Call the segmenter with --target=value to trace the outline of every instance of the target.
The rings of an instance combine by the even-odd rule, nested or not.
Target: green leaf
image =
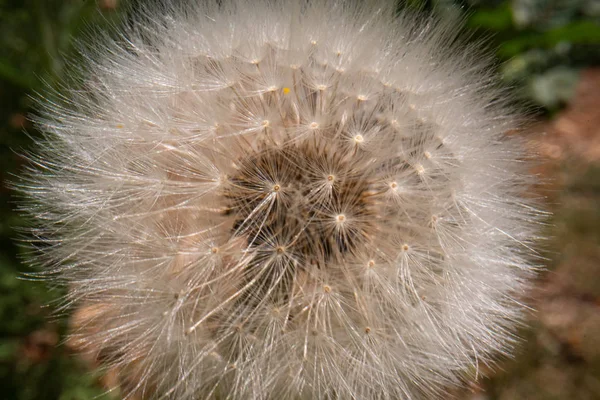
[[[494,9],[481,9],[472,14],[468,21],[468,27],[473,28],[482,28],[494,31],[503,31],[511,29],[513,26],[513,22],[510,7],[509,9],[508,3],[504,3]]]

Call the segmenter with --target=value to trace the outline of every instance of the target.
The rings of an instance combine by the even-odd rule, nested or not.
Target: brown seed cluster
[[[237,174],[229,179],[224,193],[230,204],[230,211],[236,218],[232,235],[246,238],[248,248],[263,251],[271,249],[278,254],[289,253],[294,263],[324,266],[329,262],[338,262],[364,249],[375,233],[376,205],[370,190],[372,186],[368,176],[353,168],[353,158],[329,150],[341,147],[330,142],[336,139],[321,139],[308,138],[300,143],[293,143],[283,146],[265,146],[259,151],[244,158],[238,163]]]

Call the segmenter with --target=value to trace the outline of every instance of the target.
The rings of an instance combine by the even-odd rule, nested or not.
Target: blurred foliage
[[[471,0],[473,8],[467,25],[479,32],[491,33],[492,47],[497,49],[498,58],[504,63],[500,69],[505,82],[521,89],[521,95],[535,104],[550,111],[556,111],[570,100],[577,83],[580,69],[590,65],[600,65],[600,0],[523,0],[499,1]]]
[[[555,112],[571,98],[582,67],[600,64],[600,0],[434,0],[406,0],[409,6],[467,16],[467,28],[473,32],[473,39],[486,38],[502,63],[499,69],[505,81],[519,90],[523,96],[545,111]],[[31,270],[20,259],[23,255],[14,228],[25,224],[13,210],[15,195],[4,186],[0,186],[0,397],[9,400],[75,400],[108,398],[100,387],[98,376],[90,373],[62,342],[67,328],[64,319],[51,317],[51,307],[44,307],[58,297],[61,289],[51,289],[41,282],[21,279]],[[30,135],[37,135],[28,119],[34,96],[59,82],[66,72],[65,59],[76,59],[73,42],[91,27],[108,26],[118,13],[118,0],[0,0],[0,178],[5,184],[24,162],[18,154],[30,145]],[[574,223],[574,229],[590,229],[599,236],[598,225],[590,227],[585,216],[581,224]],[[568,221],[576,221],[580,214],[568,217]]]
[[[467,15],[467,26],[473,33],[475,38],[485,38],[491,49],[495,49],[497,57],[502,63],[500,72],[506,84],[515,87],[522,97],[545,112],[554,113],[567,103],[573,93],[579,77],[579,71],[587,66],[600,64],[600,0],[409,0],[410,3],[444,13]]]

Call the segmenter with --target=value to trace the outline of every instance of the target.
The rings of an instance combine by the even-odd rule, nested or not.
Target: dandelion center
[[[284,246],[294,257],[292,261],[296,264],[324,265],[328,262],[342,260],[344,256],[358,253],[367,246],[375,232],[376,203],[368,194],[373,184],[372,177],[354,169],[355,158],[328,150],[339,148],[334,140],[320,140],[308,139],[300,143],[293,143],[283,147],[265,147],[239,161],[236,174],[230,178],[224,193],[235,220],[231,234],[243,238],[249,249],[262,251],[272,247],[280,249]],[[325,171],[336,170],[335,176]],[[348,214],[353,216],[351,224],[348,218]]]

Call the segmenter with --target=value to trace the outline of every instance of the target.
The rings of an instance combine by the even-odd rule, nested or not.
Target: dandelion
[[[509,353],[523,308],[518,299],[533,271],[531,246],[538,214],[523,194],[528,182],[518,139],[503,135],[520,122],[476,53],[459,45],[453,24],[395,13],[393,5],[336,1],[284,2],[238,0],[215,3],[191,2],[185,9],[150,7],[117,39],[106,39],[87,52],[86,73],[57,101],[48,101],[37,124],[46,135],[21,188],[30,198],[25,207],[36,221],[33,229],[41,263],[50,279],[68,286],[64,307],[87,310],[73,337],[116,372],[126,397],[182,399],[411,399],[436,397],[448,386],[459,385],[500,353]]]

